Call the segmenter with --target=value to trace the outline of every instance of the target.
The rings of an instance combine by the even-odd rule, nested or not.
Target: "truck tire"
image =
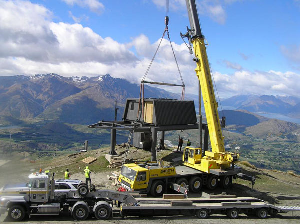
[[[256,214],[257,217],[261,219],[263,219],[267,218],[268,214],[268,212],[266,208],[259,208],[261,209],[257,209]]]
[[[201,209],[196,211],[196,216],[201,219],[205,219],[209,217],[209,213],[207,209]]]
[[[110,218],[111,216],[112,210],[110,206],[105,204],[99,204],[101,205],[96,205],[96,208],[94,210],[95,217],[99,220],[105,220]]]
[[[12,205],[9,209],[8,214],[9,218],[13,221],[22,221],[25,217],[26,214],[25,209],[22,205]]]
[[[150,192],[152,196],[156,197],[158,196],[162,196],[164,192],[165,186],[163,181],[159,180],[156,181],[152,183],[154,184],[152,184]]]
[[[187,187],[188,186],[188,182],[186,178],[178,178],[180,179],[176,180],[176,184],[180,185],[182,187]]]
[[[229,188],[232,182],[232,177],[228,175],[226,175],[222,177],[221,180],[221,184],[222,188],[226,189]]]
[[[217,187],[218,180],[217,177],[218,176],[212,175],[208,178],[207,185],[208,189],[213,190]]]
[[[197,193],[201,190],[202,186],[202,179],[199,177],[192,177],[189,182],[189,188],[191,192]]]
[[[228,210],[227,209],[226,213],[229,218],[234,219],[238,218],[239,214],[238,210],[235,208],[233,208]]]
[[[83,184],[78,186],[78,191],[79,195],[84,196],[86,196],[88,193],[89,192],[88,187],[86,184]]]
[[[72,211],[72,217],[76,220],[83,220],[87,219],[87,218],[89,215],[89,209],[86,203],[81,203],[77,204],[77,203],[73,206]]]

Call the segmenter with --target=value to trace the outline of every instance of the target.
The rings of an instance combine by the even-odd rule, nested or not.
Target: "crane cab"
[[[186,147],[183,152],[182,160],[184,163],[197,164],[201,163],[202,155],[202,150],[203,149],[199,148]]]

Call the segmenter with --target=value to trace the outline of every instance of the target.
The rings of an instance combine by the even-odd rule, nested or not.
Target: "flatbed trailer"
[[[249,216],[255,216],[259,218],[267,218],[269,215],[273,217],[280,213],[285,213],[291,211],[300,211],[300,207],[294,206],[276,206],[267,203],[259,199],[251,197],[235,197],[227,198],[222,197],[218,198],[197,198],[175,199],[142,198],[137,198],[138,206],[125,205],[121,205],[120,213],[122,217],[135,216],[163,216],[182,215],[195,216],[199,218],[207,218],[213,214],[223,214],[234,219],[239,217],[239,214],[245,214]]]

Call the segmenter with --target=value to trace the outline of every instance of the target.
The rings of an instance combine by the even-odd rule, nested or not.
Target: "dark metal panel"
[[[155,100],[154,103],[154,112],[153,123],[157,126],[174,125],[178,125],[195,124],[197,121],[194,103],[193,101],[187,101],[167,100]]]
[[[125,120],[133,121],[137,120],[139,105],[139,99],[127,99],[125,108],[123,118]]]

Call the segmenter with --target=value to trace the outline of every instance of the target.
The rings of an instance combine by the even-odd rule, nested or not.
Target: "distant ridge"
[[[16,119],[34,119],[57,120],[62,122],[84,124],[94,123],[100,120],[112,120],[114,117],[114,108],[116,99],[120,108],[118,116],[121,120],[122,112],[122,108],[127,98],[134,98],[139,97],[140,88],[137,84],[133,84],[124,79],[114,78],[108,74],[95,77],[65,77],[52,73],[47,74],[39,74],[32,76],[0,76],[0,116],[10,116]],[[163,90],[149,86],[145,86],[145,96],[157,98],[178,98],[178,96]]]

